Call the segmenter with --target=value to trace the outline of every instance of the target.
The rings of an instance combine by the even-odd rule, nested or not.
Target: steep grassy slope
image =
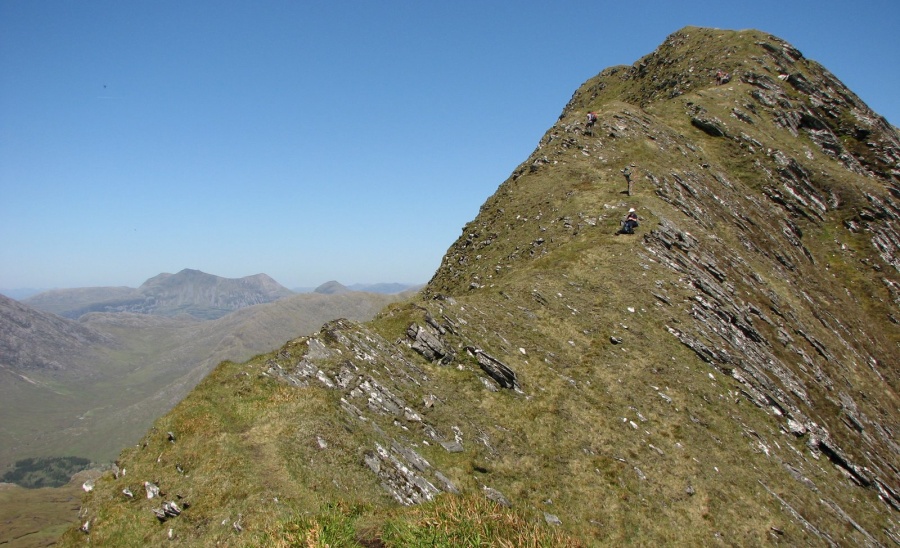
[[[365,326],[342,320],[244,364],[223,363],[118,462],[126,472],[108,476],[85,501],[83,513],[93,543],[137,545],[171,537],[190,543],[260,545],[325,542],[340,545],[580,544],[758,544],[873,545],[900,541],[898,417],[900,186],[900,136],[823,68],[775,37],[759,32],[687,28],[670,36],[657,51],[632,65],[607,69],[580,88],[529,158],[504,182],[454,243],[419,301],[390,307]],[[638,235],[616,235],[620,220],[631,206],[641,215]],[[123,489],[144,493],[144,481],[158,485],[165,496],[126,498]],[[519,526],[485,527],[482,514],[504,517]],[[64,541],[80,545],[86,533],[70,530]],[[729,71],[730,83],[715,85],[716,70]],[[630,196],[621,170],[628,165],[634,185]],[[182,512],[165,515],[162,502],[174,502]],[[593,128],[584,126],[588,110],[600,116]]]

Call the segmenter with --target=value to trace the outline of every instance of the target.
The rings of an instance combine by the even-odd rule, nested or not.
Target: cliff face
[[[142,447],[121,455],[129,475],[106,479],[84,505],[89,534],[96,543],[137,535],[147,541],[163,534],[152,512],[156,500],[123,501],[120,490],[151,480],[190,502],[189,510],[163,518],[174,534],[190,540],[260,543],[289,538],[295,531],[319,531],[334,518],[353,529],[357,543],[389,542],[396,530],[441,528],[396,504],[448,508],[455,496],[491,499],[502,513],[543,524],[558,543],[738,543],[886,544],[900,541],[900,448],[897,444],[900,275],[900,135],[832,75],[782,40],[760,32],[685,28],[634,65],[609,68],[582,85],[534,151],[499,188],[448,251],[439,270],[415,303],[390,308],[366,326],[340,321],[246,364],[223,364],[148,434]],[[635,235],[617,234],[621,219],[633,207],[641,219]],[[502,529],[490,533],[513,542],[525,539]],[[297,523],[301,511],[320,517]],[[439,521],[452,528],[449,510]]]

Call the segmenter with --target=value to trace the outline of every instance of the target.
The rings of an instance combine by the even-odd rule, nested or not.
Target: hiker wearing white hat
[[[634,229],[639,226],[638,217],[636,213],[634,208],[630,208],[627,215],[624,220],[622,226],[620,233],[625,234],[634,234]]]

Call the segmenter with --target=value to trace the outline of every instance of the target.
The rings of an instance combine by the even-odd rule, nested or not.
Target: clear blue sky
[[[191,1],[0,0],[0,288],[138,285],[155,274],[191,268],[230,278],[265,272],[287,287],[314,286],[332,279],[345,283],[428,281],[448,247],[486,199],[530,153],[580,84],[608,66],[633,63],[686,24],[731,29],[757,28],[780,36],[825,66],[893,124],[900,124],[900,1],[876,1],[563,1]]]

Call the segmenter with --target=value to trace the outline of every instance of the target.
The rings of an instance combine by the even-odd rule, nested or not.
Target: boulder
[[[448,364],[453,358],[452,351],[444,343],[437,332],[429,326],[423,326],[413,323],[407,328],[407,336],[411,341],[411,348],[430,361],[444,364]]]
[[[723,137],[727,135],[723,123],[718,119],[714,117],[695,116],[691,118],[691,124],[711,136],[716,137]]]
[[[475,357],[481,369],[492,379],[498,383],[501,387],[511,389],[519,389],[516,373],[504,363],[483,351],[473,347],[466,347],[466,350]]]

